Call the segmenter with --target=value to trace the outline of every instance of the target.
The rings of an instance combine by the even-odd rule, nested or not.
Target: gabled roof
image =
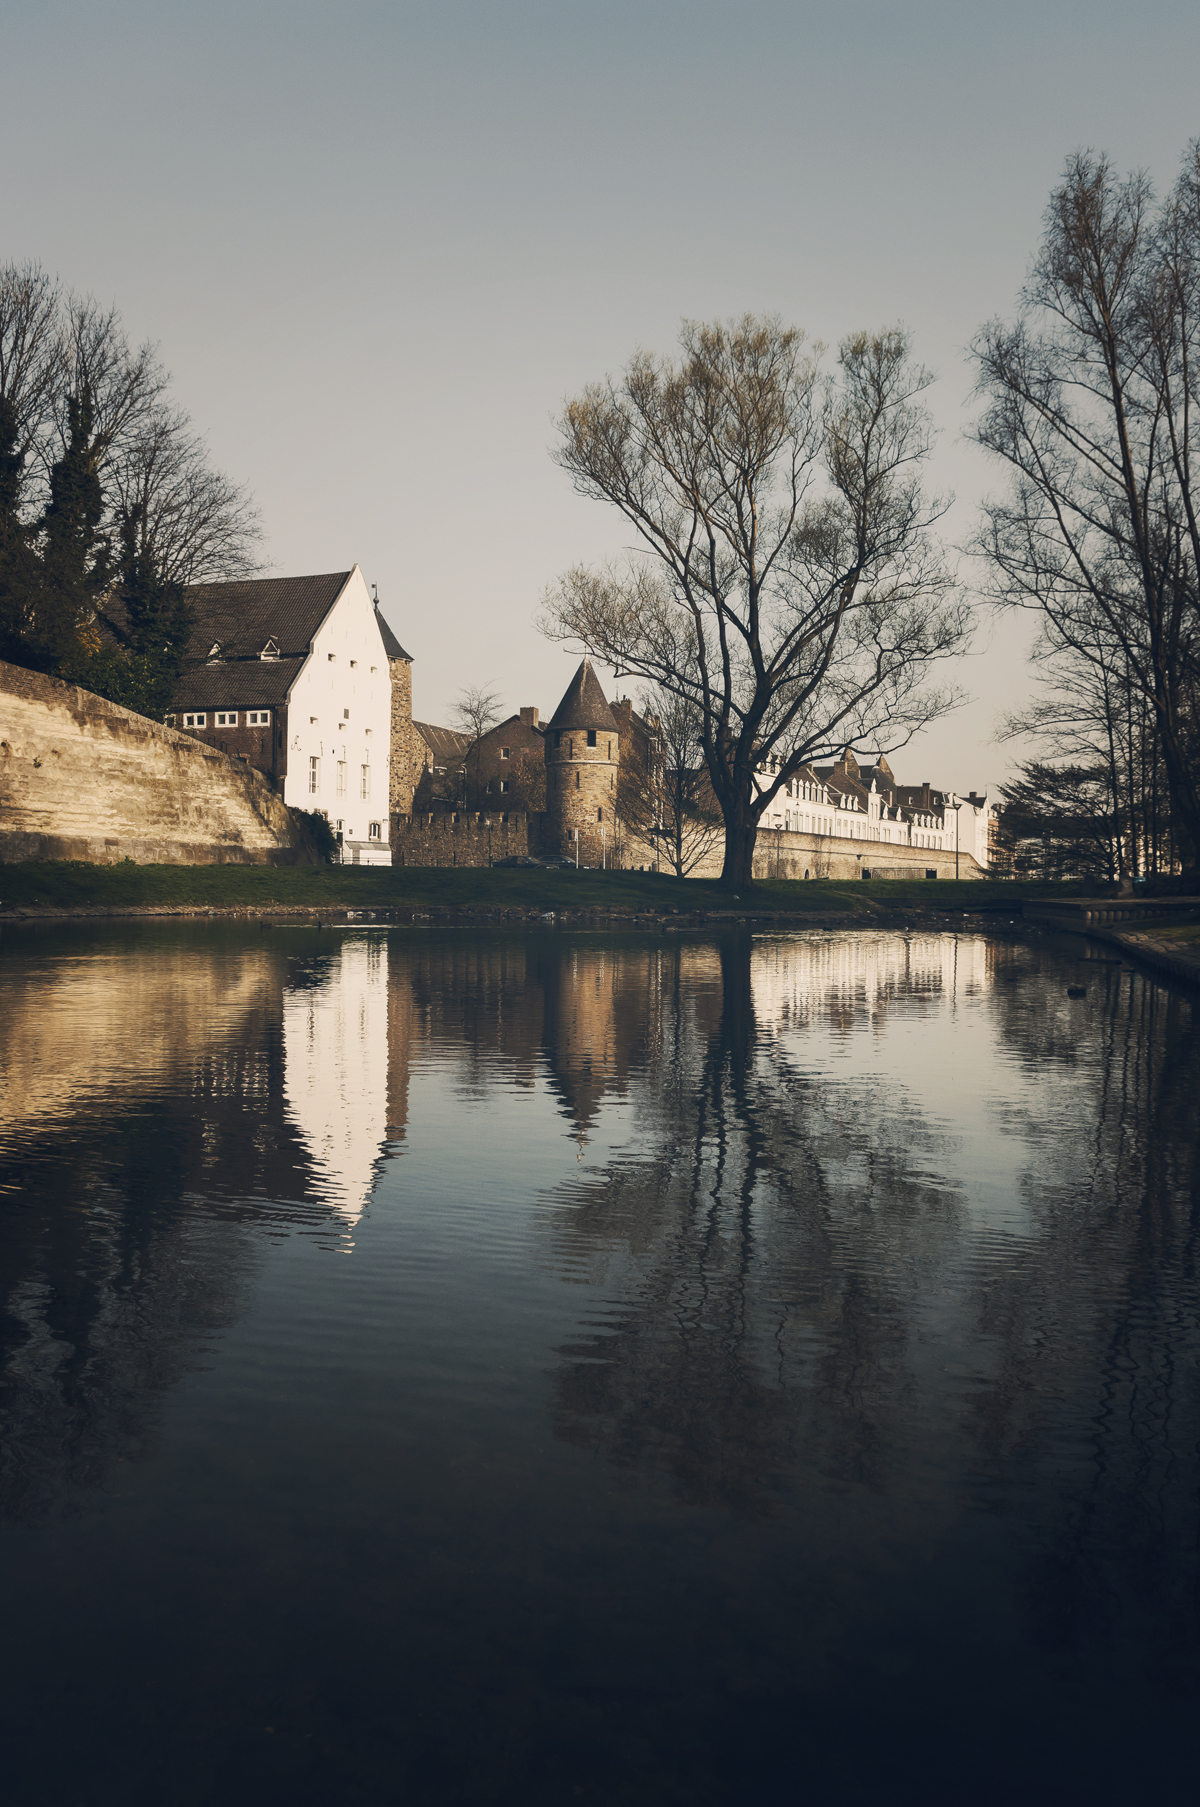
[[[219,657],[224,660],[258,658],[269,641],[276,642],[282,660],[306,656],[312,639],[352,573],[347,571],[313,576],[246,580],[188,586],[186,595],[196,619],[188,651],[191,659],[207,659],[214,643],[220,647]]]
[[[572,680],[548,726],[551,730],[582,729],[608,730],[617,734],[618,726],[589,660],[585,657]]]
[[[389,660],[400,659],[412,663],[412,658],[399,643],[376,603],[375,618],[381,634],[386,654]]]

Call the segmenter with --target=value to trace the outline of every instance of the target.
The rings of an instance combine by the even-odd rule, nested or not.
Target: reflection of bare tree
[[[969,1425],[984,1480],[1000,1475],[1015,1459],[1037,1469],[1052,1463],[1062,1476],[1062,1504],[1040,1531],[1027,1563],[1023,1594],[1034,1639],[1047,1648],[1071,1648],[1100,1636],[1124,1612],[1158,1621],[1162,1680],[1171,1686],[1200,1679],[1196,1615],[1195,1507],[1200,1480],[1196,1457],[1200,1397],[1195,1366],[1200,1320],[1196,1259],[1200,1245],[1200,1103],[1195,1082],[1200,1046],[1194,1002],[1107,962],[1085,969],[1090,1004],[1083,1012],[1017,951],[1004,951],[994,1005],[1003,1036],[1044,1088],[1062,1082],[1063,1122],[1040,1129],[1038,1165],[1026,1184],[1034,1235],[1010,1264],[990,1270],[976,1294],[979,1328],[1001,1352],[994,1376],[975,1401]]]
[[[620,1267],[622,1248],[636,1256],[637,1278],[603,1332],[569,1349],[557,1383],[557,1425],[564,1438],[602,1451],[621,1468],[664,1468],[687,1498],[754,1512],[771,1512],[781,1477],[800,1445],[821,1450],[821,1465],[831,1478],[881,1484],[888,1446],[902,1431],[913,1298],[903,1268],[888,1260],[887,1236],[897,1220],[937,1229],[948,1220],[947,1198],[913,1177],[901,1136],[844,1104],[823,1082],[798,1076],[756,1022],[748,936],[720,943],[720,1010],[715,1022],[686,1017],[684,984],[662,987],[662,1056],[646,1079],[643,1107],[652,1120],[660,1151],[644,1163],[616,1166],[599,1181],[574,1187],[559,1233],[560,1260],[585,1243]],[[857,1244],[857,1258],[845,1261],[848,1236]],[[884,1206],[891,1221],[863,1215]],[[865,1189],[843,1179],[866,1173]]]

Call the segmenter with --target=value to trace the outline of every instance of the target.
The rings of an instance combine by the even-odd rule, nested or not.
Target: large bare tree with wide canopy
[[[921,477],[933,434],[921,397],[933,378],[911,359],[908,336],[898,329],[852,335],[839,348],[836,377],[822,378],[821,349],[775,318],[746,317],[735,322],[683,325],[679,363],[636,353],[621,378],[590,386],[564,409],[556,458],[581,494],[613,504],[636,529],[637,545],[622,564],[569,571],[544,599],[543,632],[581,645],[620,675],[635,674],[694,705],[700,726],[700,744],[725,827],[724,880],[735,885],[750,880],[759,821],[801,766],[850,748],[893,751],[959,699],[951,688],[929,685],[930,667],[965,647],[968,617],[932,530],[947,502],[923,495]]]

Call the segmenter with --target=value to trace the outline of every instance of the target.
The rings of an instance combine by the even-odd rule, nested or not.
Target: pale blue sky
[[[670,350],[681,318],[774,310],[830,343],[855,328],[902,320],[939,376],[937,480],[960,495],[949,531],[964,538],[989,471],[960,435],[969,414],[965,343],[989,314],[1012,311],[1051,187],[1070,149],[1091,144],[1170,183],[1187,140],[1199,132],[1200,7],[1183,1],[975,4],[653,4],[308,3],[7,0],[0,43],[0,109],[7,147],[0,257],[31,258],[120,308],[132,332],[155,339],[218,462],[253,488],[266,520],[268,557],[281,575],[361,564],[415,663],[416,714],[442,720],[462,682],[494,681],[508,706],[554,707],[572,667],[530,624],[542,588],[566,565],[617,550],[628,538],[599,505],[578,500],[548,458],[552,415],[566,394],[623,363],[634,346]],[[1028,691],[1018,632],[985,626],[961,677],[979,700],[898,761],[904,776],[970,789],[1002,777],[1009,753],[989,742],[996,712]]]

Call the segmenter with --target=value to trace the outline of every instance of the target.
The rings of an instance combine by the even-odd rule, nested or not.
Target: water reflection
[[[162,1463],[163,1426],[202,1362],[223,1386],[220,1429],[197,1432],[201,1539],[223,1533],[257,1626],[319,1597],[311,1632],[282,1638],[272,1658],[306,1702],[298,1734],[364,1747],[351,1696],[370,1701],[383,1799],[403,1791],[382,1731],[394,1695],[416,1725],[471,1683],[482,1800],[493,1741],[552,1746],[571,1700],[590,1762],[613,1728],[597,1703],[619,1696],[627,1776],[654,1762],[666,1695],[689,1783],[651,1776],[646,1800],[747,1798],[741,1777],[708,1792],[715,1725],[734,1723],[762,1747],[803,1708],[815,1750],[831,1704],[849,1724],[863,1673],[900,1725],[937,1696],[1110,1701],[1115,1688],[1150,1703],[1188,1698],[1200,1649],[1195,1509],[1200,1486],[1197,1024],[1190,998],[1077,948],[976,936],[664,936],[162,928],[8,936],[0,966],[1,1514],[29,1525],[109,1495],[117,1462]],[[293,1751],[288,1800],[336,1798],[336,1767],[316,1783]],[[237,1672],[236,1640],[213,1620],[204,1676]],[[272,1452],[234,1483],[238,1439]],[[744,1686],[763,1714],[728,1718],[729,1698]],[[193,1509],[180,1485],[162,1522]],[[829,1769],[818,1798],[844,1798]]]

